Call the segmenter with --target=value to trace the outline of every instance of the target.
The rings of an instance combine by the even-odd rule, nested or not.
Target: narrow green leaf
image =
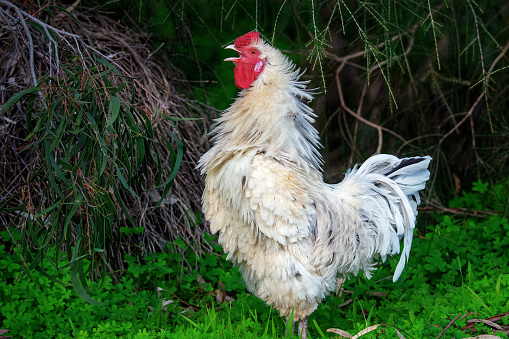
[[[156,188],[160,188],[168,185],[175,177],[176,176],[183,158],[184,150],[183,144],[182,143],[177,137],[173,135],[174,136],[177,143],[177,152],[176,157],[173,162],[172,170],[169,177],[168,178],[165,182]],[[168,148],[172,148],[171,145],[168,140],[164,139],[168,146]]]
[[[113,70],[116,74],[120,76],[121,75],[119,71],[118,71],[116,67],[109,62],[99,57],[95,56],[94,55],[94,59],[98,62],[104,65]]]
[[[0,212],[11,212],[23,210],[28,203],[28,200],[26,200],[20,205],[12,208],[8,208],[4,207],[7,206],[12,200],[18,196],[17,194],[14,194],[3,202],[4,203],[0,204]]]
[[[41,261],[41,256],[43,256],[47,259],[49,260],[51,259],[47,257],[46,251],[41,250],[33,261],[28,258],[31,262],[31,263],[29,267],[30,270],[35,270],[48,279],[65,287],[69,286],[69,284],[67,284],[56,278],[52,275],[49,274],[44,270],[42,268],[39,264],[42,260]]]
[[[83,196],[80,194],[79,193],[76,199],[70,212],[67,215],[66,219],[64,223],[64,233],[67,233],[67,230],[71,229],[68,226],[72,218],[80,206],[83,200]],[[67,240],[68,242],[72,239],[68,238]]]
[[[172,158],[172,171],[170,175],[166,181],[162,184],[156,187],[158,188],[165,187],[161,195],[161,199],[159,201],[153,209],[154,210],[159,207],[171,187],[173,181],[178,172],[181,163],[183,158],[184,150],[183,145],[178,138],[172,134],[176,138],[177,144],[177,153],[175,159]],[[169,141],[163,138],[167,144],[169,150],[173,150]]]
[[[136,141],[137,149],[138,153],[137,162],[137,167],[140,167],[145,157],[145,143],[143,139],[141,138],[137,138]]]
[[[315,319],[313,319],[313,323],[315,327],[322,337],[323,339],[325,336],[323,332],[320,328],[318,324]]]
[[[481,304],[484,307],[491,313],[492,313],[491,308],[483,301],[479,295],[474,292],[474,290],[467,286],[465,286],[470,292],[470,293],[474,300],[475,300]]]
[[[27,24],[35,28],[43,35],[47,42],[50,42],[50,40],[44,29],[39,23],[33,22],[28,21]],[[49,29],[47,30],[51,37],[52,41],[56,43],[56,37],[54,33],[51,29]]]
[[[91,294],[92,293],[86,281],[86,276],[83,267],[83,259],[77,260],[75,267],[77,267],[78,276],[80,280],[81,286],[83,287],[87,294]]]
[[[72,216],[68,215],[67,214],[66,220],[64,224],[62,235],[64,242],[65,240],[65,245],[67,257],[68,264],[66,266],[70,267],[71,263],[72,255],[72,240],[73,242],[72,233],[72,229],[71,227],[67,227],[69,223]],[[62,249],[62,246],[58,247]]]
[[[135,224],[133,220],[131,218],[128,211],[127,211],[125,206],[122,200],[118,191],[117,185],[114,185],[113,190],[114,188],[114,194],[119,205],[124,214],[130,223],[134,226],[135,226]]]
[[[55,208],[61,206],[62,200],[60,200],[58,201],[48,208],[34,216],[37,218],[41,217],[42,215],[46,214]]]
[[[55,161],[53,156],[51,155],[53,154],[47,154],[46,159],[51,165],[54,169],[57,174],[57,175],[66,185],[70,187],[72,186],[68,178],[67,179],[64,173],[60,168]]]
[[[40,286],[40,285],[39,281],[35,279],[36,278],[32,275],[32,271],[29,268],[24,255],[20,254],[20,258],[22,262],[22,266],[25,274],[34,282],[38,285]],[[22,273],[21,276],[23,276]]]
[[[200,329],[200,325],[199,325],[190,319],[181,314],[180,315],[194,326],[199,329]]]
[[[107,207],[108,217],[110,221],[110,225],[112,225],[114,220],[118,219],[117,210],[109,194],[108,193],[104,193],[106,194],[103,194],[104,201]],[[110,226],[109,230],[113,229]]]
[[[67,14],[70,18],[74,20],[78,25],[83,26],[83,24],[70,12],[64,8],[57,5],[49,5],[55,7]]]
[[[120,101],[118,97],[116,96],[112,96],[110,101],[108,119],[105,129],[112,125],[118,117],[120,109]]]
[[[115,94],[123,90],[127,85],[127,82],[126,84],[125,82],[120,85],[111,89],[111,94]]]
[[[121,171],[120,167],[116,167],[116,171],[117,175],[120,180],[120,181],[125,188],[133,195],[138,198],[139,198],[138,196],[132,189],[128,184],[126,180],[122,174]]]
[[[263,336],[266,336],[268,333],[269,324],[272,320],[272,316],[271,311],[272,313],[272,308],[270,308],[269,311],[268,319],[266,323],[264,331]]]
[[[80,104],[81,107],[80,108],[77,112],[76,117],[75,115],[75,120],[73,124],[73,125],[75,129],[79,127],[81,124],[83,117],[84,109],[86,109],[86,105],[81,106],[82,102],[80,102],[76,101],[76,103]]]
[[[130,173],[132,172],[131,161],[131,152],[126,151],[126,144],[128,147],[129,143],[127,141],[125,144],[122,142],[120,142],[116,144],[118,146],[118,150],[117,155],[118,155],[121,162],[125,165],[126,173]],[[123,138],[120,139],[123,140]]]
[[[70,172],[75,171],[76,168],[67,162],[63,159],[61,158],[57,158],[57,161],[59,165],[61,165],[63,170],[70,171]]]
[[[85,301],[91,304],[97,305],[99,306],[103,305],[103,303],[96,300],[89,296],[89,295],[85,290],[81,284],[80,280],[78,276],[78,269],[76,263],[71,269],[71,273],[70,275],[72,284],[77,294]]]
[[[498,306],[500,303],[500,295],[501,281],[502,275],[499,275],[496,283],[495,294],[495,301]]]
[[[88,134],[87,137],[86,142],[82,149],[82,152],[76,164],[76,166],[82,168],[86,167],[86,164],[89,164],[91,160],[91,155],[95,150],[95,140],[91,137]]]
[[[59,226],[60,214],[62,208],[61,204],[56,212],[57,213],[53,213],[47,217],[46,218],[43,222],[43,225],[48,223],[48,219],[51,218],[50,222],[51,226],[49,229],[45,229],[42,235],[46,237],[45,238],[41,245],[39,246],[41,249],[46,247],[53,238],[55,231],[58,227]],[[41,230],[42,232],[42,227]]]
[[[19,101],[23,96],[30,94],[34,94],[41,91],[41,87],[32,87],[17,93],[12,96],[2,107],[2,114],[3,114]]]
[[[30,270],[26,259],[28,255],[28,260],[29,262],[31,257],[28,250],[28,246],[21,246],[22,250],[19,254],[22,264],[23,269],[26,275],[33,281],[39,285],[41,285],[39,283],[32,274]],[[26,220],[25,228],[28,230],[33,229],[32,220],[28,217]],[[12,238],[12,234],[10,234],[12,240],[15,244],[15,240],[16,239]]]
[[[108,79],[107,75],[113,71],[115,70],[111,68],[109,68],[105,70],[91,76],[92,79],[103,82],[106,87],[111,87],[111,84]]]
[[[129,126],[135,133],[135,135],[137,135],[141,134],[141,131],[140,131],[136,122],[130,110],[131,109],[126,109],[125,112],[125,117]]]
[[[86,284],[86,280],[83,286],[84,278],[82,275],[82,261],[83,256],[79,256],[79,251],[81,244],[82,237],[78,236],[72,255],[71,272],[71,281],[74,288],[77,294],[85,301],[95,305],[102,305],[103,303],[98,301],[94,299],[89,296],[90,290]],[[86,291],[84,287],[84,286],[86,286]]]
[[[24,140],[27,141],[31,139],[38,131],[44,127],[43,121],[45,121],[41,115],[39,115],[35,126],[31,132],[27,135]]]
[[[95,120],[92,115],[87,112],[85,112],[86,117],[87,117],[89,122],[91,126],[96,126],[97,124]]]
[[[84,133],[82,133],[86,128],[87,127],[82,127],[82,128],[74,130],[71,130],[67,131],[75,135],[80,135]]]
[[[66,125],[67,119],[63,118],[62,118],[58,127],[57,126],[57,130],[55,132],[55,137],[52,142],[50,146],[46,151],[47,154],[51,153],[59,141],[60,141],[64,130],[64,126]]]
[[[158,143],[157,140],[155,140],[153,139],[154,135],[154,131],[153,129],[152,122],[149,116],[143,112],[144,113],[140,113],[144,121],[143,124],[146,135],[146,139],[147,138],[154,143]]]
[[[71,158],[75,156],[83,147],[86,143],[88,138],[88,135],[85,133],[81,133],[78,140],[76,141],[74,146],[70,152],[69,153],[69,157]],[[70,132],[73,133],[73,131]]]
[[[46,12],[50,13],[51,18],[54,19],[55,15],[54,16],[54,11],[49,8],[45,7],[47,8],[43,8],[43,10],[48,11]]]
[[[100,178],[103,174],[105,170],[108,163],[108,157],[106,153],[103,153],[101,158],[100,165],[101,163],[100,170],[98,175]]]

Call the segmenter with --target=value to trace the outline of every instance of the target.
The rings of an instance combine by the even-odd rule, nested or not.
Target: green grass
[[[79,297],[71,287],[69,268],[63,267],[57,272],[50,262],[42,262],[42,269],[56,275],[65,285],[57,284],[34,270],[34,280],[20,275],[22,264],[7,232],[3,230],[0,234],[3,240],[0,250],[0,328],[11,330],[7,334],[15,337],[36,338],[113,338],[284,338],[285,321],[255,296],[246,293],[238,271],[222,254],[208,254],[199,256],[182,241],[168,247],[168,251],[140,257],[125,256],[128,268],[115,283],[110,276],[103,276],[101,281],[89,282],[92,297],[102,302],[102,306],[87,303]],[[391,279],[397,260],[393,258],[379,268],[370,280],[360,277],[353,277],[344,283],[342,296],[329,295],[311,316],[309,322],[309,338],[338,338],[337,334],[326,332],[330,327],[347,331],[353,335],[372,325],[382,324],[375,330],[361,337],[365,338],[398,338],[397,330],[406,338],[436,338],[457,315],[470,315],[458,318],[444,333],[443,338],[465,338],[473,335],[494,333],[491,327],[481,323],[475,325],[475,334],[462,331],[468,319],[477,318],[485,319],[509,311],[509,257],[506,252],[509,245],[509,221],[499,214],[482,217],[455,215],[435,215],[436,222],[416,232],[410,260],[400,279],[394,284]],[[467,208],[471,210],[502,211],[509,195],[502,185],[492,186],[477,181],[473,190],[450,202],[450,208]],[[217,305],[217,298],[226,295],[234,299]],[[508,326],[509,315],[497,323]],[[217,253],[222,253],[219,246],[213,245]],[[497,332],[498,337],[507,338],[502,332]],[[11,230],[15,238],[19,238],[19,233]],[[350,299],[351,303],[338,307]]]

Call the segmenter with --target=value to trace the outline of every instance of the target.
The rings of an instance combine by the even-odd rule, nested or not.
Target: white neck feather
[[[304,99],[310,101],[312,97],[310,92],[306,90],[307,81],[298,81],[301,75],[292,62],[278,50],[261,41],[256,46],[262,53],[261,57],[268,59],[264,70],[250,87],[240,92],[239,96],[230,108],[229,107],[217,121],[218,125],[214,132],[214,147],[219,151],[229,150],[234,151],[253,149],[264,152],[268,156],[272,156],[279,160],[293,163],[307,172],[311,170],[319,170],[322,161],[317,149],[320,147],[318,133],[312,125],[315,115],[310,107],[300,101]]]

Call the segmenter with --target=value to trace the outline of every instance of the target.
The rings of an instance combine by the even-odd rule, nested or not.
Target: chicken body
[[[236,40],[235,44],[229,47],[239,52],[239,58],[228,58],[236,64],[236,84],[243,89],[234,103],[220,116],[213,138],[214,146],[200,158],[199,167],[206,177],[203,198],[203,210],[213,233],[219,232],[219,240],[228,256],[238,267],[249,290],[288,318],[294,312],[294,321],[306,319],[328,293],[334,289],[338,275],[355,275],[362,271],[369,277],[377,258],[400,253],[400,239],[404,240],[404,248],[394,278],[398,278],[408,258],[419,200],[418,190],[422,189],[429,176],[428,166],[431,157],[420,157],[400,159],[390,155],[377,155],[370,158],[360,167],[349,171],[341,183],[332,185],[323,182],[317,132],[312,126],[314,113],[303,101],[312,99],[294,66],[280,51],[265,43],[254,31]],[[237,73],[252,64],[257,73],[243,75]],[[252,53],[255,48],[258,56],[252,60],[246,60],[248,53]]]

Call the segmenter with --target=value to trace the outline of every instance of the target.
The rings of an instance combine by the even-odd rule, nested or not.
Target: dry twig
[[[329,52],[325,52],[327,57],[340,63],[335,72],[335,78],[340,102],[341,108],[357,119],[359,121],[367,125],[376,129],[378,133],[378,145],[375,154],[379,154],[381,151],[383,143],[383,131],[388,132],[401,140],[405,143],[408,143],[402,136],[387,128],[381,126],[366,119],[361,116],[362,106],[366,92],[367,85],[364,85],[357,109],[356,111],[355,111],[346,105],[339,74],[347,64],[363,69],[364,68],[351,62],[352,59],[358,58],[364,56],[365,52],[363,51],[359,51],[343,57],[339,57]],[[413,44],[413,37],[411,36],[407,47],[402,56],[406,56],[412,50]],[[375,71],[388,62],[386,61],[382,61],[367,71],[371,73]],[[402,34],[398,34],[391,38],[391,41],[395,41],[402,38]],[[413,35],[418,26],[415,24],[409,32],[412,36]],[[384,43],[378,45],[378,47],[383,47]],[[350,143],[353,145],[356,143],[352,142]]]
[[[461,317],[461,313],[459,314],[444,328],[437,337],[438,339],[442,337],[442,336],[447,330],[455,321]]]

